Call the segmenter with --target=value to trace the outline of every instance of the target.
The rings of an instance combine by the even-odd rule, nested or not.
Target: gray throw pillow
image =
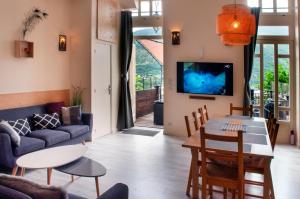
[[[20,177],[15,177],[7,175],[4,175],[0,174],[0,185],[16,190],[29,196],[34,199],[68,199],[68,197],[67,192],[63,189],[58,187],[50,186],[38,185],[40,184],[35,183]]]
[[[63,124],[66,125],[77,125],[82,124],[81,117],[82,113],[81,110],[81,106],[72,106],[70,107],[62,107],[62,116]]]
[[[6,133],[10,136],[12,143],[16,146],[20,146],[21,138],[20,136],[12,126],[6,121],[1,121],[0,124],[0,131],[2,131]]]

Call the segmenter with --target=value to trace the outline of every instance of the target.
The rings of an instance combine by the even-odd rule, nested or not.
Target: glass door
[[[292,73],[293,69],[291,59],[292,46],[290,42],[283,41],[283,42],[277,41],[279,42],[258,41],[255,52],[254,64],[253,68],[252,75],[250,82],[251,92],[251,99],[255,108],[254,115],[257,116],[268,118],[270,114],[274,114],[278,120],[290,122],[291,118],[291,105],[292,105],[290,96],[295,96],[290,92],[293,91],[291,83]]]

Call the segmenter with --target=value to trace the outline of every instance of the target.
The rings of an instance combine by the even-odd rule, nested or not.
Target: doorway
[[[112,110],[111,101],[111,79],[112,57],[112,46],[108,44],[96,43],[93,54],[92,75],[92,109],[94,120],[94,127],[93,138],[97,138],[111,133],[111,114]]]
[[[135,59],[134,69],[135,77],[135,99],[135,111],[136,119],[135,126],[158,128],[163,128],[163,81],[164,77],[163,72],[163,40],[161,37],[161,29],[156,29],[151,27],[149,28],[139,28],[134,31],[135,38],[134,43],[134,54],[133,58]]]

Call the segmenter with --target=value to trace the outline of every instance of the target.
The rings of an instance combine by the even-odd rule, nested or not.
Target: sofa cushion
[[[61,124],[59,118],[59,114],[57,113],[53,113],[51,114],[34,114],[33,117],[33,123],[36,130],[45,129],[54,129],[60,126],[61,126]]]
[[[55,103],[50,103],[46,104],[46,110],[48,114],[57,113],[61,116],[61,110],[63,106],[64,108],[65,104],[64,102],[53,102]]]
[[[10,136],[11,140],[12,143],[16,146],[20,146],[20,142],[21,140],[20,136],[10,124],[6,121],[1,121],[0,124],[0,131],[6,133]]]
[[[29,196],[34,199],[68,199],[68,196],[65,190],[62,188],[51,186],[40,185],[31,181],[25,179],[20,177],[15,177],[7,175],[0,175],[0,184],[23,193]]]
[[[21,138],[20,146],[13,148],[13,151],[16,156],[20,156],[31,152],[39,150],[45,148],[45,142],[43,140],[29,137],[25,136],[20,136]]]
[[[82,124],[82,120],[81,119],[82,115],[81,106],[72,106],[70,107],[62,107],[62,116],[63,124],[66,125],[78,125]]]
[[[62,131],[55,130],[44,129],[42,130],[31,131],[33,132],[28,136],[31,137],[43,140],[46,142],[46,147],[48,147],[56,144],[62,142],[66,141],[70,139],[70,134]]]
[[[23,119],[18,119],[14,121],[8,121],[8,122],[15,130],[18,134],[24,136],[31,133],[31,131],[29,123],[27,119],[27,118]]]
[[[80,136],[89,132],[89,126],[87,125],[70,125],[68,126],[61,126],[56,129],[56,130],[60,130],[68,133],[71,135],[71,138],[75,138]]]

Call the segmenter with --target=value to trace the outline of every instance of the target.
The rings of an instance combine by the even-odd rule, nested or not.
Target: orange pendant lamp
[[[217,33],[220,37],[221,41],[226,45],[235,46],[240,46],[247,45],[251,42],[251,38],[256,32],[256,25],[255,16],[251,14],[249,7],[242,4],[232,4],[223,6],[221,14],[218,15],[217,20]]]

